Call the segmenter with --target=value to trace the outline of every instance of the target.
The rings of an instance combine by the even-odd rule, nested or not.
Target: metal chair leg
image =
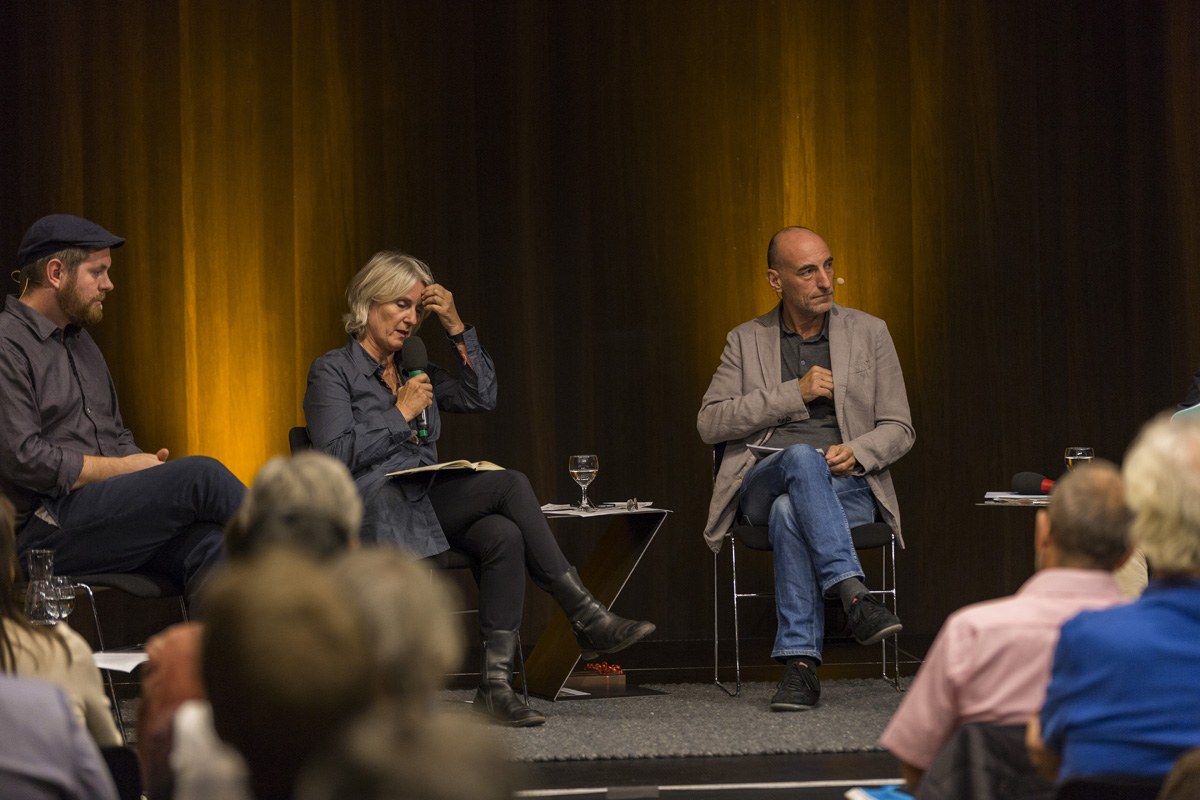
[[[714,553],[713,591],[714,603],[714,684],[731,697],[739,697],[742,686],[740,670],[740,640],[738,602],[739,597],[736,573],[736,548],[733,540],[730,536],[726,545],[730,551],[732,591],[733,625],[735,657],[735,687],[732,692],[719,678],[719,595],[718,582],[719,565],[718,561],[719,553]]]
[[[895,539],[886,547],[881,548],[881,588],[870,593],[883,597],[883,601],[890,603],[891,611],[898,616],[898,595],[896,585]],[[900,692],[904,691],[900,684],[900,658],[899,637],[897,633],[881,641],[881,658],[882,678]],[[889,643],[891,647],[891,658],[889,659]]]
[[[101,669],[112,705],[114,717],[124,745],[129,745],[127,737],[122,713],[120,707],[111,670]],[[94,626],[96,633],[97,643],[101,652],[106,650],[94,593],[92,587],[86,584],[77,583],[75,588],[84,590],[89,595],[89,602],[93,617]]]

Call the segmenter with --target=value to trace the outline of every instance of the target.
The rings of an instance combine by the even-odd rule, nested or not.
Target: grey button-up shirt
[[[115,388],[102,354],[89,333],[72,324],[63,329],[10,294],[0,315],[0,490],[12,500],[17,509],[17,527],[19,531],[44,499],[65,496],[79,477],[85,455],[118,457],[140,452],[121,417]]]
[[[418,481],[387,479],[389,472],[436,463],[441,427],[440,412],[480,412],[495,408],[497,389],[493,362],[481,346],[473,326],[463,334],[471,367],[463,364],[455,375],[431,362],[427,369],[434,388],[434,404],[427,410],[428,438],[422,445],[414,441],[414,430],[395,406],[395,397],[382,379],[383,367],[351,336],[346,345],[318,357],[310,368],[304,406],[307,429],[314,446],[347,464],[364,501],[362,540],[370,544],[391,543],[424,558],[450,548],[430,503]]]

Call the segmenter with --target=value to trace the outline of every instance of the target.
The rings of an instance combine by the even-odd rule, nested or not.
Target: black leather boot
[[[550,588],[552,595],[560,605],[570,621],[584,660],[592,660],[603,654],[615,653],[635,643],[654,631],[656,626],[650,622],[629,620],[614,614],[595,598],[581,582],[575,568],[571,567],[568,571],[551,583]]]
[[[513,665],[518,639],[516,631],[493,631],[483,642],[482,666],[479,685],[474,700],[474,709],[488,714],[500,723],[513,727],[529,727],[545,724],[544,716],[525,704],[523,700],[512,688]]]

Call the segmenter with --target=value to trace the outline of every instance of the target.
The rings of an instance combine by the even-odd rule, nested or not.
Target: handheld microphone
[[[427,350],[423,341],[417,336],[411,336],[406,339],[401,352],[402,367],[407,377],[411,378],[418,375],[425,374],[428,364]],[[428,438],[427,410],[423,409],[415,420],[418,438],[423,441]]]
[[[1012,493],[1023,495],[1042,495],[1049,494],[1056,482],[1038,473],[1030,472],[1022,472],[1015,475],[1012,480]]]

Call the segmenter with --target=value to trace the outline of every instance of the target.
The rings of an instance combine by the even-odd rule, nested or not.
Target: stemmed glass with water
[[[581,499],[578,507],[582,511],[593,511],[598,508],[589,500],[587,493],[588,486],[595,478],[599,469],[598,456],[591,454],[589,455],[573,455],[569,457],[569,472],[572,478],[581,487]]]
[[[1064,461],[1068,471],[1088,463],[1094,458],[1094,449],[1090,447],[1067,447],[1064,452]]]

